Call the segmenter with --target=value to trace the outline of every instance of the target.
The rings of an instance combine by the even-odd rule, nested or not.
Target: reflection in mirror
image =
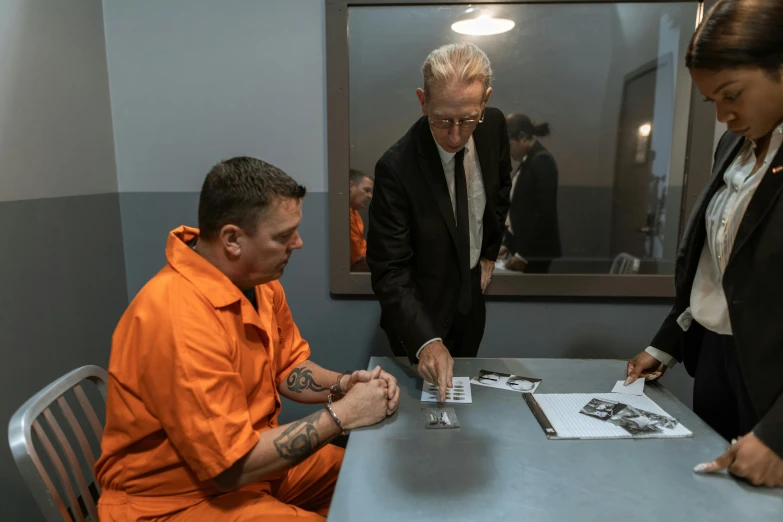
[[[490,58],[494,72],[492,104],[508,116],[509,144],[514,157],[514,189],[504,237],[504,255],[495,273],[517,276],[527,274],[672,274],[678,241],[691,85],[683,60],[685,48],[696,24],[698,2],[670,2],[567,4],[483,4],[467,13],[468,5],[436,6],[375,6],[349,7],[350,135],[350,167],[371,174],[379,157],[422,115],[415,91],[421,84],[421,66],[430,51],[448,42],[475,42]],[[514,21],[506,32],[480,36],[458,33],[451,26],[456,23],[479,15]],[[354,209],[353,187],[351,199],[351,260],[354,271],[354,233],[363,228],[362,209]]]
[[[357,169],[350,169],[349,178],[350,249],[351,272],[370,272],[366,260],[366,237],[365,232],[366,212],[373,195],[373,176]]]
[[[552,261],[560,257],[561,251],[557,204],[558,194],[558,174],[556,161],[539,140],[550,135],[548,122],[535,123],[526,115],[512,114],[507,117],[509,147],[513,168],[511,175],[512,181],[509,212],[505,224],[503,243],[496,268],[526,273],[547,274]]]

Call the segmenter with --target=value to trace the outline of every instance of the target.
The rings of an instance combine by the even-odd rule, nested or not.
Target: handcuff
[[[344,397],[347,392],[341,388],[340,382],[345,375],[351,376],[353,372],[348,371],[346,372],[342,372],[338,377],[335,384],[331,385],[325,408],[328,412],[341,431],[341,434],[345,434],[345,431],[340,420],[331,407],[334,402]]]

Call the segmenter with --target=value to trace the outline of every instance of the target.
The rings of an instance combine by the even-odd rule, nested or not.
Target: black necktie
[[[469,312],[471,307],[470,245],[468,214],[468,202],[467,185],[463,162],[465,150],[464,148],[455,154],[455,178],[457,229],[457,245],[458,259],[462,283],[460,287],[458,306],[460,313],[465,314]]]

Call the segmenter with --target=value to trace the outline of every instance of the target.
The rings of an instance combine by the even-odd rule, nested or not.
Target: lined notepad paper
[[[604,394],[536,394],[535,399],[558,435],[550,438],[561,439],[604,439],[627,438],[671,438],[692,437],[692,432],[679,423],[674,429],[663,429],[661,433],[649,433],[632,435],[621,427],[580,413],[581,409],[594,398],[627,404],[642,410],[670,417],[672,417],[645,395],[640,396],[624,394],[602,393]]]

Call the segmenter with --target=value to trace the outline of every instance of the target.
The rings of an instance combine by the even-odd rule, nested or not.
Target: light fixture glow
[[[498,18],[492,18],[486,15],[482,15],[476,18],[458,21],[451,25],[451,29],[457,33],[474,36],[486,36],[499,34],[509,31],[515,26],[515,22],[511,20]]]
[[[652,128],[650,124],[649,123],[645,124],[644,124],[639,127],[639,135],[643,137],[649,137],[651,133]]]

